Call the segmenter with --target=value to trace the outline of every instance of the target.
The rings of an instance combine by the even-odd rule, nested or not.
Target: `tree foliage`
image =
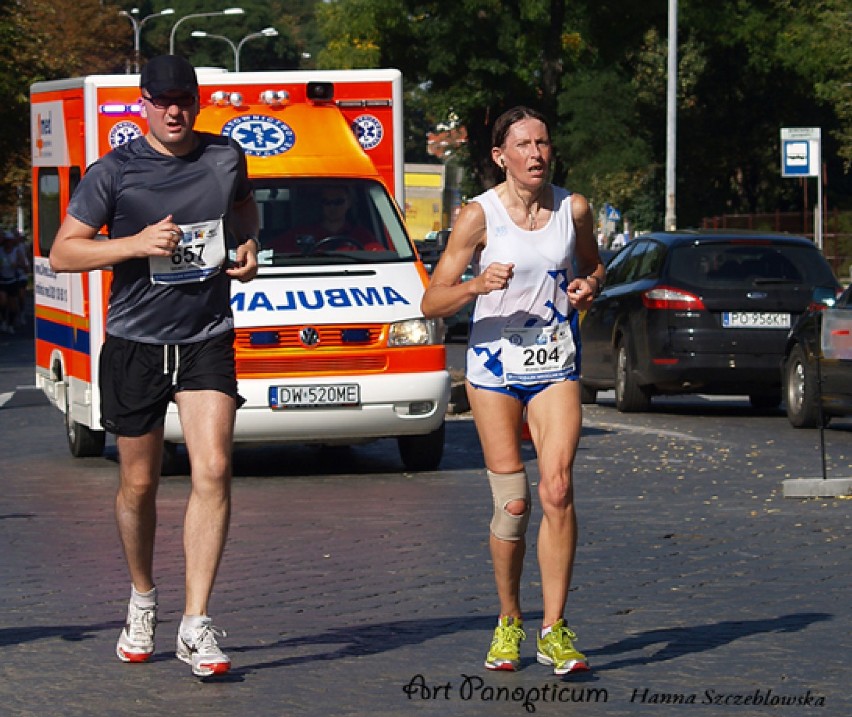
[[[471,191],[481,190],[498,179],[490,158],[489,126],[498,113],[515,104],[530,104],[550,115],[559,159],[554,179],[587,194],[596,204],[614,203],[647,228],[662,225],[666,128],[667,14],[664,3],[636,3],[632,0],[520,0],[514,4],[492,0],[331,0],[320,7],[319,23],[329,43],[319,62],[326,67],[397,66],[407,81],[407,109],[433,125],[457,114],[468,130]],[[725,212],[751,212],[793,208],[800,200],[799,184],[781,179],[779,137],[782,126],[821,126],[829,140],[824,153],[828,158],[852,156],[852,92],[840,90],[849,77],[850,46],[848,0],[719,0],[681,0],[679,30],[677,193],[679,224],[695,224],[704,216]],[[835,205],[848,195],[848,177],[828,160]]]
[[[4,130],[0,135],[0,200],[5,208],[4,213],[5,223],[10,223],[11,208],[15,205],[18,188],[26,186],[29,180],[29,85],[35,81],[75,75],[85,72],[106,72],[123,70],[118,49],[130,37],[127,29],[119,24],[116,17],[105,13],[98,0],[77,0],[73,3],[58,3],[51,0],[28,0],[3,3],[0,7],[0,40],[7,49],[0,56],[0,123]]]
[[[595,204],[613,203],[644,229],[662,224],[666,128],[667,4],[628,0],[520,0],[510,3],[499,0],[240,0],[245,15],[194,18],[179,25],[175,49],[198,65],[233,67],[233,51],[222,39],[191,37],[192,29],[239,40],[270,25],[280,36],[249,40],[241,52],[241,69],[399,67],[406,87],[406,149],[409,160],[426,160],[426,132],[455,120],[466,126],[469,145],[452,159],[467,164],[468,192],[480,191],[499,179],[490,157],[490,125],[499,113],[516,104],[532,105],[550,116],[558,159],[553,180],[588,195]],[[847,0],[679,0],[677,222],[683,227],[715,213],[787,210],[801,205],[801,185],[780,177],[780,127],[821,127],[828,173],[828,200],[835,206],[852,203],[848,170],[852,164],[852,21]],[[172,6],[175,15],[152,18],[141,34],[142,59],[166,52],[176,19],[222,8],[207,0],[0,0],[0,42],[8,50],[0,55],[0,118],[6,131],[0,136],[1,201],[8,207],[28,172],[28,87],[33,81],[77,74],[128,70],[133,59],[133,25],[117,11],[138,7],[141,18]]]

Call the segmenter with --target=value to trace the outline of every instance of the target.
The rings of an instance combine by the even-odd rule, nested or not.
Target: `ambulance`
[[[379,70],[250,72],[198,71],[201,109],[195,129],[230,136],[244,148],[261,218],[259,274],[251,283],[233,283],[231,297],[236,329],[235,351],[239,392],[247,401],[236,413],[235,443],[305,443],[347,445],[394,437],[405,470],[436,470],[442,457],[450,389],[441,322],[424,318],[418,309],[428,278],[402,217],[404,172],[401,74],[396,70]],[[108,151],[147,132],[141,113],[139,75],[97,75],[36,83],[31,87],[36,383],[64,414],[69,449],[74,457],[102,455],[106,438],[99,419],[98,356],[102,347],[111,276],[110,270],[56,275],[47,259],[70,197],[89,165]],[[166,467],[183,439],[174,405],[165,419]],[[192,271],[191,245],[174,253],[172,261]],[[335,233],[327,234],[328,213],[337,212]]]

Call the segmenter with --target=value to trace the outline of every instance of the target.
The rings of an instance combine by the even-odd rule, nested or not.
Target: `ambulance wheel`
[[[407,471],[432,471],[437,469],[440,464],[443,455],[445,436],[445,425],[443,421],[439,428],[425,435],[409,436],[401,436],[397,438],[400,456]]]
[[[66,402],[65,418],[66,434],[69,448],[72,455],[77,458],[88,457],[98,457],[102,455],[104,450],[106,437],[105,431],[94,430],[72,419],[70,409]]]
[[[596,389],[581,382],[580,387],[581,403],[585,405],[591,405],[596,404],[597,400],[597,389]]]

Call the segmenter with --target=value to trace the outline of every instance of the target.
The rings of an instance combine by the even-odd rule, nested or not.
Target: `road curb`
[[[852,478],[832,478],[828,479],[818,478],[785,479],[782,483],[784,497],[796,498],[852,496]]]

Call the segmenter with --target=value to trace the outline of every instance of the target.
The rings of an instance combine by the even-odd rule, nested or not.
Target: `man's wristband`
[[[596,275],[590,275],[586,277],[587,281],[595,280],[595,287],[594,296],[596,297],[600,295],[603,287],[603,283]]]

